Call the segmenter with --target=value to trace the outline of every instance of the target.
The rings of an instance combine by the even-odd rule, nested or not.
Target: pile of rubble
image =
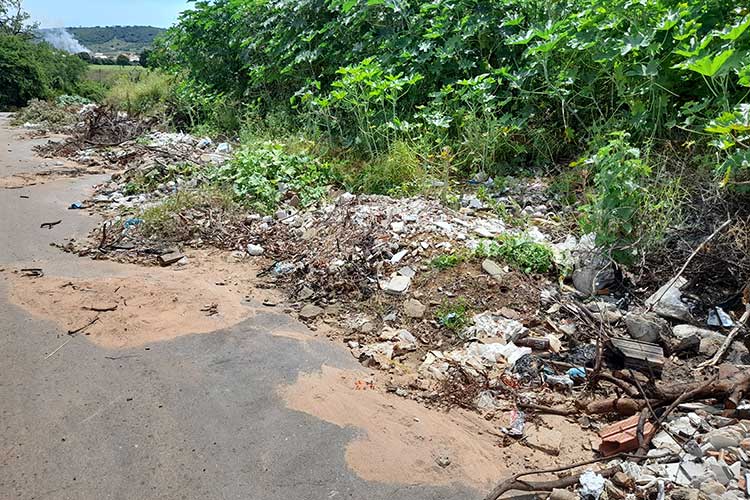
[[[340,194],[331,196],[332,202],[302,210],[295,193],[283,193],[286,204],[273,215],[221,212],[209,206],[193,205],[171,215],[186,229],[180,238],[159,244],[132,211],[156,204],[167,195],[196,188],[203,181],[196,173],[166,177],[164,173],[178,162],[202,166],[227,162],[232,147],[183,134],[147,133],[135,141],[126,124],[113,120],[110,140],[126,139],[105,149],[95,148],[98,161],[127,166],[124,172],[114,175],[88,203],[119,210],[79,253],[109,258],[148,257],[153,264],[170,265],[175,245],[199,246],[209,244],[234,252],[236,259],[258,259],[266,270],[261,276],[289,290],[290,305],[312,329],[329,323],[363,365],[384,371],[385,383],[396,394],[435,405],[469,407],[498,423],[507,439],[525,440],[524,424],[538,412],[569,416],[602,436],[596,447],[609,467],[545,484],[537,490],[577,487],[585,498],[623,498],[632,493],[645,497],[695,498],[689,488],[713,498],[743,498],[749,490],[750,416],[750,379],[742,368],[750,359],[744,340],[750,309],[750,286],[709,303],[696,294],[680,272],[649,294],[594,246],[593,234],[578,239],[563,232],[550,221],[555,202],[544,196],[544,183],[535,179],[519,189],[499,193],[495,200],[532,221],[522,229],[512,227],[467,187],[458,210],[451,209],[434,199]],[[499,261],[479,256],[476,250],[495,238],[509,234],[548,246],[561,279],[528,275]],[[515,477],[497,488],[527,489],[540,485]],[[127,193],[135,180],[149,185],[142,193]],[[435,266],[435,259],[450,256],[450,266]],[[87,148],[72,153],[86,161]]]

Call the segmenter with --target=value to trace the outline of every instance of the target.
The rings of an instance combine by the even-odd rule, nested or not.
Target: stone
[[[709,431],[703,438],[703,443],[710,443],[715,450],[719,450],[727,448],[733,448],[738,447],[740,443],[744,438],[743,432],[733,427],[725,427],[725,428]]]
[[[300,291],[298,294],[298,299],[303,300],[308,300],[313,297],[314,293],[314,291],[310,288],[306,286],[304,286]]]
[[[449,466],[450,466],[451,462],[450,458],[446,456],[440,456],[436,458],[436,462],[440,467],[445,468]]]
[[[687,284],[687,279],[680,277],[679,278],[671,280],[650,297],[646,301],[646,305],[650,307],[656,314],[668,318],[689,322],[693,319],[688,305],[683,302],[681,288]]]
[[[381,288],[387,293],[393,295],[400,295],[405,293],[409,289],[411,282],[411,278],[405,276],[397,275],[388,281],[382,284],[381,283]]]
[[[321,308],[312,304],[306,304],[299,313],[299,316],[303,319],[309,320],[315,318],[325,311]]]
[[[671,493],[670,498],[673,500],[700,500],[700,492],[693,488],[679,487],[674,489]]]
[[[529,432],[526,438],[526,444],[545,453],[554,456],[559,456],[563,439],[562,433],[556,430],[552,430],[544,428],[540,428],[537,432]]]
[[[419,301],[415,299],[410,299],[404,302],[404,312],[406,316],[415,319],[421,319],[425,316],[426,306]]]
[[[709,496],[709,498],[714,498],[726,492],[726,488],[721,484],[717,481],[713,480],[709,480],[700,483],[699,488],[701,492]]]
[[[721,347],[725,341],[726,337],[720,334],[715,334],[705,337],[700,340],[699,349],[699,353],[708,356],[713,356]]]
[[[624,472],[619,471],[611,478],[612,482],[617,486],[622,488],[631,489],[634,487],[634,480]]]
[[[248,244],[246,248],[248,254],[252,256],[260,256],[264,254],[265,250],[262,246],[253,244]]]
[[[394,233],[398,234],[403,233],[405,226],[403,222],[395,222],[391,223],[391,229]]]
[[[579,500],[579,496],[571,491],[564,489],[553,489],[548,497],[547,496],[548,500]]]
[[[398,270],[398,274],[409,278],[413,278],[416,274],[416,271],[412,268],[408,266],[404,266]]]
[[[409,249],[404,249],[394,254],[390,261],[391,264],[397,264],[409,253]]]
[[[670,330],[667,321],[663,319],[656,314],[652,313],[641,313],[631,312],[626,314],[624,319],[629,334],[633,339],[650,343],[657,343],[662,336],[667,336]]]
[[[488,274],[494,278],[499,278],[504,274],[504,270],[499,264],[494,261],[490,259],[485,259],[482,263],[482,269]]]
[[[364,321],[358,328],[359,333],[368,334],[373,333],[375,329],[375,325],[373,322],[369,321]]]

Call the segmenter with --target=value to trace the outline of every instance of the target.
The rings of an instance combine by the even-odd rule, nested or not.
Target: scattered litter
[[[525,413],[515,408],[510,415],[510,426],[506,428],[506,427],[500,429],[503,433],[507,435],[512,437],[517,438],[523,437],[524,433],[525,421]]]
[[[605,484],[605,477],[590,470],[588,470],[582,474],[579,480],[581,487],[579,491],[582,499],[587,500],[598,500],[601,496],[604,490]]]

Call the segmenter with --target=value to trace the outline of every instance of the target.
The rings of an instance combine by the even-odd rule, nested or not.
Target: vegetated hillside
[[[109,54],[119,54],[124,52],[139,53],[152,45],[156,37],[165,31],[161,28],[149,26],[112,26],[100,27],[73,27],[67,29],[74,37],[91,51]]]

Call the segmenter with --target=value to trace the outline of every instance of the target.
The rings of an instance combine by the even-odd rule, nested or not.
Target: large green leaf
[[[725,66],[725,65],[734,53],[734,49],[726,49],[714,55],[708,55],[701,58],[693,59],[689,60],[685,63],[684,68],[698,73],[707,77],[713,77],[719,74]]]

